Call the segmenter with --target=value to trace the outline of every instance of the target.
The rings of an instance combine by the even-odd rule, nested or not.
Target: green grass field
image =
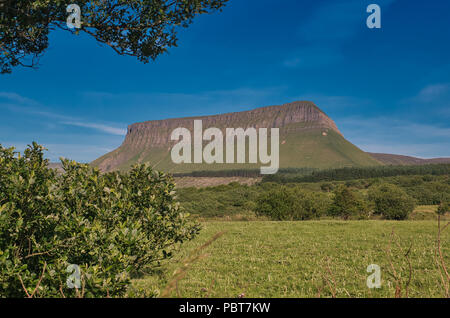
[[[193,263],[186,272],[186,276],[177,283],[178,287],[171,292],[171,297],[237,297],[243,293],[246,298],[273,297],[320,297],[331,297],[335,293],[336,297],[395,297],[395,282],[386,251],[393,229],[398,239],[392,242],[392,264],[405,285],[409,275],[407,262],[404,255],[411,245],[410,256],[412,271],[412,278],[409,287],[409,297],[440,297],[444,295],[440,283],[440,277],[434,259],[434,253],[437,231],[437,221],[405,221],[401,222],[379,221],[332,221],[322,220],[304,222],[273,222],[265,221],[243,222],[205,222],[200,236],[184,246],[174,259],[163,265],[157,272],[134,281],[134,286],[152,292],[162,291],[172,278],[175,271],[183,265],[183,261],[198,247],[205,243],[215,234],[222,231],[227,232],[203,251],[207,256]],[[381,268],[382,288],[370,290],[366,285],[366,279],[370,274],[365,271],[369,264],[378,264]],[[447,265],[450,259],[450,231],[442,235],[442,249]]]

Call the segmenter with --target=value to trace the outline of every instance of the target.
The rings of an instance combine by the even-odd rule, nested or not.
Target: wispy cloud
[[[338,119],[337,123],[341,130],[347,138],[365,151],[390,153],[414,156],[425,158],[442,157],[450,157],[450,128],[445,126],[431,125],[386,117],[363,118],[355,116]]]
[[[93,123],[77,122],[61,122],[62,124],[67,125],[94,129],[103,132],[115,135],[119,135],[122,136],[126,135],[127,131],[126,129],[109,126],[100,124]]]
[[[11,111],[24,114],[41,116],[56,119],[66,120],[71,119],[71,117],[65,116],[56,113],[40,110],[44,107],[40,103],[32,99],[23,96],[13,92],[0,92],[0,107],[8,109]]]
[[[11,111],[34,116],[45,117],[51,119],[56,119],[58,124],[94,129],[103,133],[115,135],[126,135],[126,129],[116,127],[119,125],[107,125],[103,123],[97,123],[87,122],[83,119],[59,114],[55,112],[45,111],[36,108],[44,108],[40,103],[32,99],[25,97],[13,92],[0,92],[0,106],[5,107]],[[49,125],[54,125],[56,122],[49,122]]]
[[[280,87],[266,87],[259,89],[247,88],[243,88],[224,90],[218,90],[202,91],[190,94],[173,92],[131,93],[89,92],[82,93],[86,103],[91,103],[99,105],[104,105],[112,103],[116,105],[127,105],[127,113],[136,113],[136,117],[130,121],[139,121],[157,119],[163,119],[173,117],[179,117],[205,115],[213,115],[219,113],[248,110],[252,108],[266,106],[272,104],[278,104],[289,101],[285,95],[286,87],[278,86]],[[156,113],[154,109],[161,110]]]
[[[365,118],[354,116],[356,117],[349,117],[340,119],[340,123],[344,125],[351,125],[356,131],[363,130],[373,131],[376,130],[380,133],[379,129],[384,131],[380,132],[384,135],[390,135],[395,134],[400,135],[407,135],[411,136],[416,135],[426,138],[431,137],[446,137],[450,136],[450,128],[413,122],[405,120],[392,118],[383,116],[372,118]]]
[[[448,121],[450,117],[450,83],[445,82],[443,83],[433,83],[425,86],[414,96],[402,100],[402,101],[398,104],[411,110],[418,110],[419,116],[423,116],[423,110],[426,110],[426,114],[429,116],[433,116],[435,120],[444,121],[444,120]]]
[[[21,104],[26,104],[37,105],[38,103],[33,100],[13,92],[6,92],[2,91],[1,93],[0,91],[0,98],[1,98],[14,102]]]
[[[420,91],[417,95],[411,98],[406,100],[406,102],[412,102],[424,104],[440,104],[445,103],[446,105],[450,105],[450,83],[437,83],[428,85],[422,89]]]
[[[438,84],[430,85],[421,90],[417,98],[420,100],[427,101],[434,101],[434,100],[442,98],[443,96],[447,97],[450,92],[450,83],[445,83],[441,84]]]

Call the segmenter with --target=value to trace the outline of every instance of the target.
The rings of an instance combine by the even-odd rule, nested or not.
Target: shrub
[[[194,237],[199,229],[197,224],[190,224],[174,200],[174,184],[171,178],[146,166],[136,166],[128,174],[112,173],[102,174],[96,169],[67,160],[63,161],[64,173],[58,175],[48,167],[48,161],[43,158],[43,148],[35,143],[24,151],[24,157],[17,156],[13,149],[5,149],[0,146],[0,297],[22,297],[26,296],[41,297],[118,297],[126,294],[132,275],[155,265],[160,261],[169,257],[179,244]],[[80,270],[80,288],[70,288],[66,282],[70,274],[67,270],[75,270],[69,264],[75,264]]]
[[[330,215],[334,216],[341,217],[345,220],[352,218],[363,219],[368,217],[369,213],[369,209],[367,204],[362,198],[358,197],[357,193],[352,190],[346,186],[341,185],[334,192],[334,196],[330,211]]]
[[[308,191],[297,188],[290,188],[282,186],[266,192],[260,195],[257,200],[255,212],[260,216],[267,216],[274,220],[282,221],[285,220],[307,220],[320,217],[322,215],[328,210],[330,202],[327,195],[322,193]]]
[[[282,221],[283,220],[288,220],[292,219],[292,214],[295,208],[295,200],[289,191],[284,187],[280,187],[273,190],[269,190],[269,191],[260,195],[257,200],[256,214],[259,216],[267,216],[274,220]]]
[[[375,209],[375,213],[384,216],[384,218],[391,220],[403,220],[407,219],[410,213],[414,210],[415,206],[415,200],[407,194],[404,190],[397,186],[392,184],[382,184],[382,185],[369,189],[369,198],[374,204]]]
[[[217,217],[242,215],[254,210],[253,207],[258,194],[258,187],[253,187],[237,184],[230,184],[213,187],[201,188],[182,188],[177,191],[178,198],[183,207],[183,209],[196,216],[207,217]]]
[[[294,211],[294,220],[306,220],[318,218],[324,215],[330,209],[331,201],[327,195],[319,192],[308,191],[304,190],[296,189],[293,193],[296,199],[296,208]]]

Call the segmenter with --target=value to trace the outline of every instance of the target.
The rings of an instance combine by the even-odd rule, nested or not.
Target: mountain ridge
[[[377,160],[386,165],[422,165],[431,164],[450,163],[450,158],[437,158],[425,159],[411,156],[391,154],[381,153],[376,153],[366,152]]]
[[[213,127],[222,128],[239,128],[234,126],[236,123],[245,124],[238,127],[246,129],[250,127],[259,128],[273,128],[277,127],[282,128],[291,123],[316,123],[313,125],[304,127],[305,130],[312,128],[325,128],[332,129],[342,135],[334,121],[330,118],[312,102],[298,101],[282,105],[270,106],[256,108],[252,110],[239,112],[233,112],[222,114],[206,116],[199,116],[146,121],[132,124],[128,126],[127,135],[124,143],[133,142],[135,135],[145,134],[151,138],[146,140],[147,143],[162,144],[170,143],[170,134],[164,134],[162,139],[159,138],[161,134],[160,129],[168,129],[172,131],[177,128],[184,127],[193,130],[193,120],[202,120],[205,128]],[[267,119],[268,115],[277,115],[273,120]]]

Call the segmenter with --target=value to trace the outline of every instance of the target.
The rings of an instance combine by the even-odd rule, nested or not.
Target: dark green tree
[[[38,65],[39,58],[45,51],[49,44],[49,32],[54,29],[61,29],[74,33],[85,33],[94,38],[99,42],[109,46],[120,55],[134,56],[140,61],[146,63],[164,53],[171,47],[177,46],[177,28],[190,25],[196,15],[214,12],[221,9],[228,0],[79,0],[75,1],[71,0],[0,0],[0,73],[11,73],[13,67],[20,66],[34,67]],[[69,15],[66,10],[67,6],[75,2],[81,8],[81,29],[69,30],[66,23]]]
[[[414,210],[415,206],[415,200],[406,193],[403,189],[396,185],[386,183],[376,187],[371,188],[369,192],[369,199],[374,203],[375,209],[375,213],[383,216],[387,219],[394,220],[402,220],[407,219],[410,213]]]
[[[260,216],[267,216],[274,220],[278,221],[293,220],[292,214],[295,210],[295,198],[289,190],[285,187],[278,187],[260,195],[257,201],[256,214]]]
[[[369,210],[366,202],[361,198],[351,189],[346,186],[342,185],[334,191],[333,205],[332,203],[330,213],[331,215],[341,217],[345,220],[352,218],[357,218],[359,219],[368,217]]]

